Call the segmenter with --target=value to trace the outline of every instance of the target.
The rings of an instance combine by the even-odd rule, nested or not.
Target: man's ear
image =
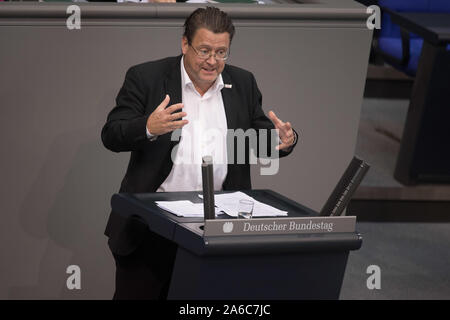
[[[187,52],[188,48],[189,44],[188,46],[188,41],[186,37],[184,36],[183,35],[181,42],[181,47],[183,55],[185,55]]]

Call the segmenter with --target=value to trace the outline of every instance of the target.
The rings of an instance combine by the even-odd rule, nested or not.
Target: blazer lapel
[[[182,55],[177,57],[176,62],[173,66],[172,70],[168,73],[166,78],[164,82],[164,89],[163,96],[160,100],[164,99],[165,95],[168,94],[170,98],[169,104],[168,106],[182,102],[181,74],[180,64]],[[170,132],[164,135],[170,142],[171,147],[173,147],[179,143],[180,139],[173,141],[171,140],[172,132]]]
[[[164,83],[165,87],[165,94],[168,94],[170,96],[170,100],[169,105],[170,105],[182,102],[181,83],[181,73],[180,64],[182,55],[177,57],[176,62],[173,67],[171,72],[167,76]]]
[[[236,103],[233,103],[234,97],[233,84],[231,78],[227,72],[226,73],[226,66],[223,72],[222,71],[222,75],[224,86],[221,91],[227,121],[227,125],[228,129],[237,129],[237,116],[238,114],[235,109],[236,107]],[[229,86],[227,85],[231,85],[231,89]]]

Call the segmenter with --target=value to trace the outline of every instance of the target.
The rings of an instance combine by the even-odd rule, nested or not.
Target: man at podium
[[[184,32],[181,42],[182,55],[136,65],[129,69],[116,99],[116,105],[109,114],[101,134],[104,146],[113,152],[132,152],[127,170],[119,192],[138,193],[180,191],[193,191],[202,189],[200,158],[206,154],[222,155],[214,157],[214,190],[243,190],[251,188],[249,163],[237,163],[227,158],[227,143],[216,143],[225,140],[230,130],[251,129],[278,130],[278,139],[276,148],[281,158],[291,153],[297,141],[297,135],[289,122],[283,122],[271,110],[266,117],[262,109],[262,97],[252,73],[226,63],[235,29],[230,17],[224,12],[214,7],[196,9],[185,21]],[[108,243],[116,261],[116,290],[113,299],[166,299],[176,250],[174,244],[154,233],[137,221],[123,220],[117,215],[111,215],[105,233],[109,238]],[[212,135],[219,139],[209,139]]]

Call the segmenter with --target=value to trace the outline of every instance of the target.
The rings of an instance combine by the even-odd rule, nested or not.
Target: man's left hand
[[[284,150],[290,148],[294,143],[295,139],[295,135],[291,126],[290,122],[284,122],[279,119],[275,114],[273,111],[269,111],[268,115],[270,119],[273,123],[275,127],[278,131],[281,142],[282,143],[275,147],[278,150]]]

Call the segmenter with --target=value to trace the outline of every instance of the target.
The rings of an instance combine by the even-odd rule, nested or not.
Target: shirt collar
[[[184,56],[183,54],[181,61],[181,72],[182,88],[186,88],[188,86],[195,90],[195,88],[192,82],[192,81],[186,71],[184,65]],[[223,78],[222,77],[222,73],[221,75],[220,73],[215,82],[210,88],[208,91],[209,93],[209,91],[213,92],[221,90],[224,86]]]

